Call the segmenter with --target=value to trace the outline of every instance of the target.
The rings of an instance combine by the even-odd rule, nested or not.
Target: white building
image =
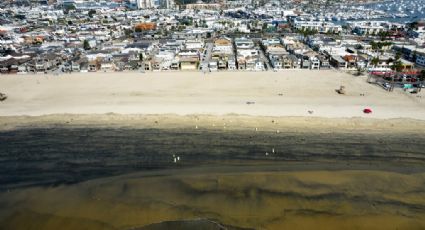
[[[417,49],[416,52],[416,64],[422,67],[425,67],[425,49]]]
[[[144,9],[153,8],[155,5],[153,0],[136,0],[138,10],[139,9]]]
[[[232,41],[230,38],[224,37],[223,37],[216,39],[214,42],[213,52],[215,53],[232,54],[233,52],[233,46]]]
[[[342,27],[341,25],[337,25],[333,23],[329,22],[306,21],[305,21],[296,21],[295,24],[295,28],[299,30],[311,30],[316,31],[320,33],[338,33],[342,31]]]
[[[254,44],[253,40],[245,38],[237,38],[234,40],[235,44],[235,45],[237,49],[250,49],[254,48],[255,44]]]
[[[203,41],[197,40],[188,40],[187,42],[186,40],[185,47],[188,51],[189,50],[197,49],[198,50],[202,49],[204,46],[204,45]]]
[[[381,32],[384,32],[389,30],[389,26],[387,22],[377,21],[354,21],[348,23],[349,25],[355,33],[362,35],[375,35]]]

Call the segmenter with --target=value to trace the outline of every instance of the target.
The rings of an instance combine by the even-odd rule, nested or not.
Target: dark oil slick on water
[[[425,136],[376,134],[358,133],[337,134],[327,133],[276,133],[265,132],[193,130],[119,129],[58,129],[25,129],[0,133],[0,187],[20,186],[50,184],[73,183],[100,177],[123,174],[142,170],[161,169],[172,167],[196,166],[202,164],[236,163],[251,162],[261,160],[274,162],[278,161],[323,162],[333,161],[338,162],[386,163],[393,162],[425,164]],[[173,155],[179,156],[181,160],[175,165]]]

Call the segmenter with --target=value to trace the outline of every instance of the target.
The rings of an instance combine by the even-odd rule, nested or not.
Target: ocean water
[[[146,129],[53,128],[46,129],[39,128],[0,132],[0,189],[4,191],[11,188],[27,187],[45,185],[45,186],[76,183],[99,178],[136,172],[163,169],[174,169],[220,165],[267,163],[278,163],[282,166],[289,162],[321,163],[326,168],[338,167],[342,169],[350,169],[354,167],[373,167],[378,169],[388,167],[395,171],[412,172],[425,170],[425,137],[414,134],[358,133],[283,133],[235,131],[193,130],[176,129],[172,130]]]
[[[0,230],[108,229],[114,230],[191,229],[332,229],[425,229],[425,136],[416,134],[397,134],[366,132],[329,133],[313,132],[283,132],[176,129],[59,128],[41,128],[23,129],[0,132],[0,223]]]
[[[425,4],[425,0],[389,0],[387,1],[382,1],[371,3],[359,4],[356,6],[363,6],[367,9],[370,9],[382,11],[392,14],[406,14],[406,17],[398,18],[392,18],[394,17],[378,19],[376,20],[387,20],[393,22],[403,23],[407,23],[423,19],[425,18],[425,10],[424,6]]]

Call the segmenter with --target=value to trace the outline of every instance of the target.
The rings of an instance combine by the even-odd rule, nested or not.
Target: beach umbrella
[[[372,113],[372,109],[368,108],[366,108],[362,111],[366,114],[368,114]]]

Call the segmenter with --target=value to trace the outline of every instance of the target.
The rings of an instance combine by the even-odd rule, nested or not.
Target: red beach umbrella
[[[370,108],[366,108],[362,111],[366,114],[368,114],[372,113],[372,110]]]

